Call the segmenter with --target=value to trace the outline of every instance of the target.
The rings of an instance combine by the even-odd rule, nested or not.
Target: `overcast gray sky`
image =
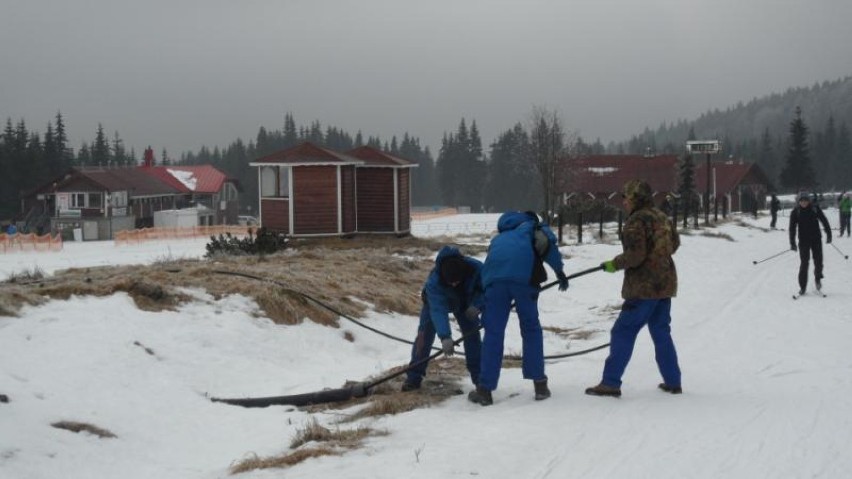
[[[184,151],[255,138],[258,128],[281,129],[285,112],[292,112],[298,125],[314,121],[388,139],[408,131],[436,151],[444,131],[454,131],[461,117],[476,120],[486,146],[501,132],[527,119],[534,104],[559,111],[567,127],[587,140],[618,141],[663,122],[694,118],[711,108],[723,108],[764,95],[852,75],[852,1],[846,0],[97,0],[0,0],[0,121],[25,119],[29,128],[45,133],[46,125],[61,109],[74,147],[93,138],[99,121],[110,138],[116,130],[139,157],[148,144],[175,157]]]

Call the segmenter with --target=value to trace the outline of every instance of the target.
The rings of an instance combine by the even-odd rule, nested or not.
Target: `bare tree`
[[[563,123],[558,113],[541,106],[537,106],[532,109],[530,124],[531,161],[540,179],[544,204],[544,211],[550,216],[558,205],[559,186],[564,183],[560,166],[571,155],[578,138],[576,133],[566,134],[563,127]]]

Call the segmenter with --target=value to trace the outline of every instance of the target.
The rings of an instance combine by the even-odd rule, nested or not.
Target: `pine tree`
[[[797,107],[795,111],[795,117],[790,125],[787,146],[786,164],[781,173],[780,179],[782,186],[799,190],[806,189],[811,189],[816,185],[816,181],[809,154],[808,129],[802,117],[801,107]]]
[[[497,211],[503,211],[511,209],[522,210],[537,210],[541,208],[540,200],[537,196],[537,180],[529,162],[530,152],[529,136],[519,122],[513,128],[502,133],[495,142],[491,144],[490,157],[484,201],[487,209]]]
[[[757,164],[765,171],[767,175],[774,184],[777,180],[778,171],[777,162],[773,145],[773,139],[767,126],[761,137],[759,150],[757,158]]]
[[[104,133],[102,125],[99,122],[96,137],[91,149],[92,165],[104,167],[110,164],[110,148]]]

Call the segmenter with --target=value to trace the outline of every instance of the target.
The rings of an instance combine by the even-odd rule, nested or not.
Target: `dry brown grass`
[[[123,266],[67,269],[48,278],[28,277],[0,283],[0,315],[14,315],[24,304],[39,304],[47,298],[66,299],[73,295],[107,296],[119,292],[125,292],[133,298],[139,308],[152,311],[171,310],[190,298],[180,292],[180,288],[200,288],[217,298],[230,294],[240,294],[254,298],[266,315],[278,323],[296,324],[306,319],[329,325],[337,325],[337,315],[307,299],[301,293],[307,294],[348,316],[361,317],[367,306],[363,301],[369,301],[379,310],[416,316],[420,307],[419,289],[434,264],[431,258],[443,243],[409,237],[365,237],[301,240],[293,241],[290,249],[280,253],[263,257],[220,257],[213,260],[165,260],[146,266]],[[265,281],[223,274],[227,271],[245,273],[270,280]],[[484,247],[462,247],[465,254],[479,254]]]
[[[66,430],[77,433],[84,432],[103,438],[114,438],[118,436],[108,430],[98,427],[88,423],[69,421],[60,421],[50,424],[54,428]]]
[[[313,417],[302,429],[298,430],[290,445],[291,452],[269,457],[262,458],[255,456],[238,462],[230,468],[232,475],[257,469],[276,468],[286,468],[304,461],[310,458],[332,455],[340,455],[346,451],[360,447],[365,439],[369,437],[386,435],[387,431],[378,431],[368,427],[361,426],[354,429],[345,430],[338,428],[333,430],[320,425]]]

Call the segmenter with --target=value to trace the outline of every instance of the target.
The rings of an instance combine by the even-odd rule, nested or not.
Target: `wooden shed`
[[[354,234],[357,230],[356,195],[356,167],[364,163],[350,156],[306,142],[294,147],[276,152],[258,159],[249,164],[258,168],[260,223],[269,230],[297,237],[322,236],[342,236]]]
[[[361,233],[385,233],[403,235],[410,233],[411,189],[411,169],[418,166],[416,163],[394,156],[369,146],[361,146],[345,153],[365,163],[356,167],[357,231]]]

